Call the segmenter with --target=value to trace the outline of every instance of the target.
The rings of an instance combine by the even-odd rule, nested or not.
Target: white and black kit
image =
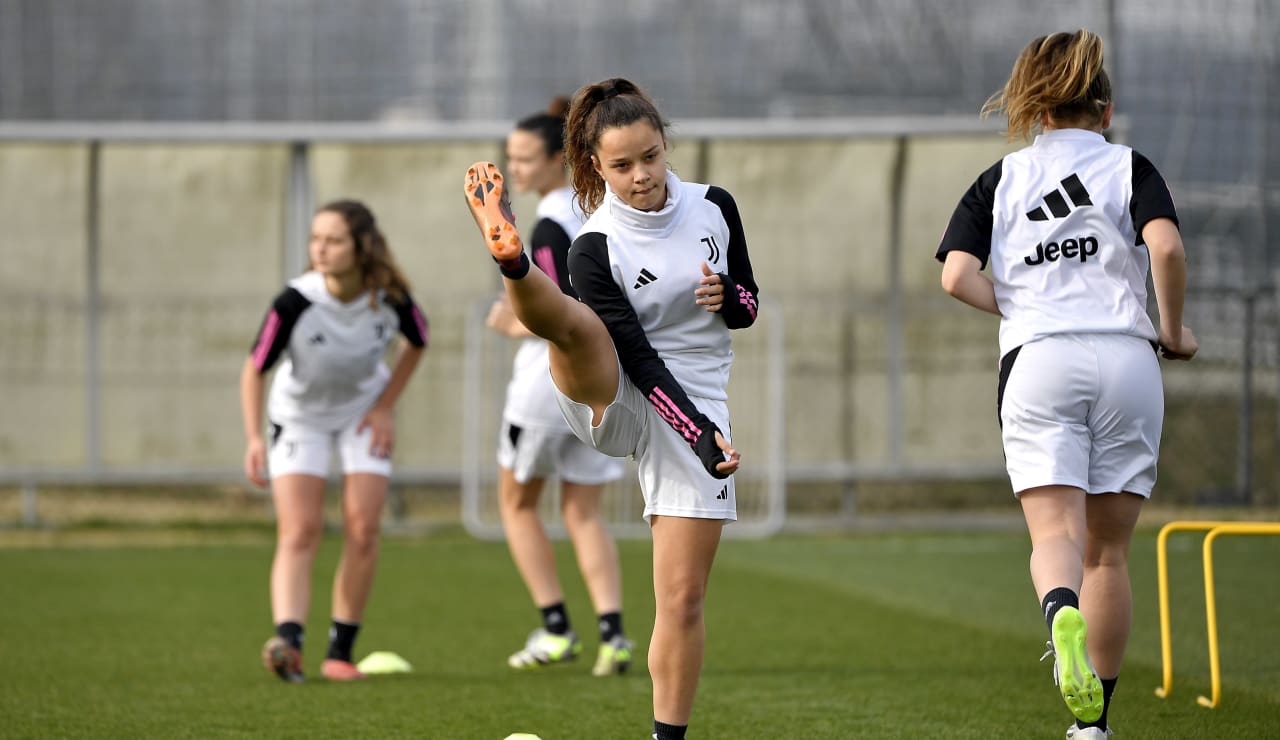
[[[290,281],[273,302],[251,349],[251,359],[259,373],[265,373],[284,355],[268,394],[267,415],[271,426],[268,459],[269,472],[273,477],[288,474],[328,476],[330,451],[336,443],[343,473],[391,474],[391,459],[374,456],[370,450],[370,430],[355,432],[363,416],[381,395],[391,375],[383,360],[391,340],[399,333],[414,347],[425,347],[429,337],[426,318],[408,294],[397,303],[380,294],[376,309],[371,307],[368,293],[362,293],[349,302],[340,302],[328,292],[322,272],[310,271]]]
[[[990,267],[1001,319],[999,338],[1001,358],[999,409],[1007,467],[1015,493],[1043,485],[1069,485],[1090,493],[1127,492],[1148,496],[1154,484],[1163,414],[1163,390],[1155,348],[1158,334],[1146,310],[1149,257],[1141,236],[1144,225],[1157,218],[1178,219],[1166,182],[1146,158],[1126,146],[1109,144],[1100,133],[1074,128],[1042,132],[1030,146],[1008,155],[979,176],[958,204],[935,256],[942,262],[950,251],[968,252]]]
[[[719,474],[713,466],[724,459],[713,438],[716,430],[731,440],[726,391],[733,356],[729,330],[752,325],[757,315],[758,295],[737,206],[728,192],[714,186],[682,182],[668,171],[666,205],[656,212],[634,210],[610,191],[583,227],[570,252],[569,267],[573,287],[582,301],[599,316],[610,333],[620,364],[619,394],[594,428],[590,408],[556,392],[561,408],[575,434],[605,454],[637,458],[647,520],[654,515],[736,520],[736,499],[733,479]],[[719,312],[709,312],[695,301],[705,261],[724,284],[724,301]]]

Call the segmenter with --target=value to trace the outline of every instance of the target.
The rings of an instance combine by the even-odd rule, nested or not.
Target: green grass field
[[[649,737],[650,689],[642,655],[653,617],[648,543],[622,543],[627,630],[638,642],[640,657],[630,676],[599,680],[588,675],[596,644],[588,602],[563,545],[561,563],[571,615],[587,638],[586,661],[533,674],[513,674],[503,662],[537,620],[503,546],[450,533],[422,539],[389,539],[357,654],[392,649],[414,663],[415,673],[338,686],[318,679],[293,687],[267,675],[258,662],[258,648],[271,631],[265,591],[271,544],[0,549],[0,735],[7,737],[349,737],[500,738],[520,730],[548,739]],[[714,569],[707,612],[708,651],[690,734],[692,738],[1058,738],[1070,721],[1040,657],[1046,635],[1026,572],[1028,548],[1024,534],[870,535],[725,542]],[[1160,677],[1153,532],[1144,532],[1134,544],[1135,630],[1111,718],[1120,738],[1280,738],[1280,537],[1224,538],[1216,552],[1224,691],[1221,709],[1201,709],[1194,698],[1209,689],[1197,535],[1177,537],[1173,548],[1175,684],[1168,701],[1152,695]],[[338,548],[329,540],[318,565],[306,669],[317,675],[327,628],[329,583]]]

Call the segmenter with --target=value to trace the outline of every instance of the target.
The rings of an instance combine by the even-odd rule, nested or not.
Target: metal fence
[[[164,430],[152,432],[145,464],[120,464],[118,403],[149,394],[172,406],[186,383],[206,391],[226,382],[212,345],[238,344],[267,288],[257,284],[233,295],[178,289],[137,297],[113,282],[133,268],[115,234],[125,209],[128,234],[149,237],[128,199],[153,196],[159,188],[133,188],[125,176],[135,154],[166,147],[186,153],[214,143],[272,150],[220,184],[232,190],[268,178],[282,195],[225,238],[268,233],[256,248],[290,276],[302,267],[302,235],[314,201],[333,189],[317,176],[317,161],[355,180],[369,175],[333,150],[356,145],[386,149],[373,157],[452,167],[448,154],[422,155],[423,145],[448,143],[495,159],[510,121],[587,81],[614,74],[630,75],[651,91],[675,122],[686,174],[697,180],[727,157],[801,142],[890,141],[870,156],[883,164],[878,195],[886,226],[874,232],[875,249],[888,249],[869,280],[854,274],[836,306],[791,289],[771,294],[788,317],[786,382],[806,414],[804,392],[817,388],[843,421],[788,436],[785,472],[792,506],[855,508],[877,498],[907,499],[913,481],[927,481],[926,506],[947,478],[999,481],[999,455],[989,431],[952,441],[959,452],[938,458],[939,427],[954,427],[955,407],[926,379],[939,373],[987,374],[993,352],[989,325],[964,317],[920,276],[919,201],[905,182],[939,137],[966,135],[988,141],[998,124],[979,124],[973,112],[1002,82],[1017,51],[1034,35],[1084,26],[1103,33],[1126,140],[1155,161],[1175,192],[1192,272],[1186,319],[1201,338],[1201,356],[1188,366],[1166,364],[1169,412],[1159,496],[1176,502],[1280,503],[1278,259],[1270,236],[1280,232],[1280,4],[1275,0],[1098,0],[1070,5],[987,0],[964,4],[854,0],[659,2],[627,6],[584,0],[479,0],[463,4],[423,0],[389,0],[369,6],[322,0],[200,2],[196,0],[0,0],[0,146],[76,147],[54,159],[13,157],[0,173],[0,213],[21,214],[28,196],[65,204],[54,252],[37,276],[20,265],[0,270],[0,387],[10,435],[0,442],[0,484],[24,486],[31,502],[37,486],[58,483],[216,483],[237,479],[233,465],[193,465],[170,455]],[[462,479],[458,462],[436,455],[401,470],[409,481],[454,486]],[[434,311],[437,340],[461,358],[466,310],[445,304]],[[11,229],[0,230],[0,254],[32,255]],[[38,457],[12,439],[23,434],[65,451]],[[41,416],[42,393],[57,397],[76,412]],[[163,185],[201,198],[203,184],[179,179]],[[175,356],[162,373],[150,359],[161,352]],[[431,219],[402,216],[406,234]],[[473,284],[456,297],[467,306],[480,290]],[[198,219],[199,228],[221,227],[215,214]],[[953,203],[960,189],[939,189]],[[226,270],[209,259],[199,269]]]
[[[100,159],[103,146],[199,145],[209,141],[274,142],[286,146],[280,216],[286,248],[278,252],[279,274],[292,275],[301,267],[304,223],[312,207],[316,150],[331,142],[485,142],[495,150],[504,124],[386,129],[382,127],[105,127],[0,125],[0,139],[13,142],[85,140],[84,292],[68,302],[34,292],[10,294],[3,301],[4,343],[0,353],[0,386],[11,388],[35,377],[77,390],[84,404],[80,423],[67,423],[84,455],[75,462],[34,467],[12,462],[0,470],[0,484],[24,488],[23,518],[34,518],[36,489],[40,486],[90,484],[231,484],[240,478],[232,463],[205,468],[163,458],[124,466],[104,460],[104,383],[126,384],[134,395],[229,385],[228,374],[205,365],[200,347],[159,347],[153,337],[205,337],[231,327],[253,326],[263,296],[174,297],[143,302],[104,298],[100,261],[103,218]],[[927,262],[929,245],[906,242],[900,229],[909,218],[907,186],[890,187],[885,271],[833,303],[791,291],[772,296],[790,326],[774,384],[754,393],[788,398],[819,386],[823,407],[790,403],[783,459],[777,470],[790,494],[790,507],[811,513],[834,507],[845,511],[872,486],[924,484],[938,490],[955,481],[985,480],[1002,489],[998,442],[992,438],[993,419],[968,419],[982,441],[971,454],[937,458],[938,424],[928,377],[967,373],[986,378],[994,361],[993,328],[942,295],[930,279],[923,288],[904,277],[905,267]],[[1186,317],[1203,341],[1200,358],[1188,366],[1166,364],[1169,409],[1160,497],[1173,502],[1274,504],[1277,499],[1277,303],[1273,285],[1257,281],[1253,292],[1199,282],[1194,273]],[[771,143],[821,138],[889,142],[888,173],[901,172],[905,160],[940,135],[988,139],[991,127],[974,121],[930,117],[921,119],[819,120],[806,123],[690,121],[682,128],[699,137],[680,144],[686,156],[706,167],[709,149],[724,139],[753,141],[763,152]],[[396,477],[403,484],[457,487],[484,468],[482,447],[474,447],[460,459],[401,468]],[[825,451],[815,457],[796,430],[814,426],[822,418]],[[435,316],[437,327],[473,325],[474,316],[465,312]],[[474,397],[463,393],[458,418],[479,419]],[[176,358],[164,373],[154,370],[150,358],[163,350]],[[48,358],[82,351],[82,366],[67,366]],[[1193,206],[1184,210],[1184,224],[1193,225],[1202,217]],[[1193,260],[1198,234],[1186,228]],[[777,501],[782,496],[770,488],[762,500]],[[115,340],[104,348],[104,326]],[[910,505],[930,506],[928,495]],[[232,426],[211,434],[235,434]]]

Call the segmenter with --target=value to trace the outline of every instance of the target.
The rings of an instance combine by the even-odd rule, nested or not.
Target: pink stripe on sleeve
[[[424,347],[429,344],[429,329],[425,317],[418,306],[415,304],[412,309],[412,314],[420,335],[422,338]]]
[[[650,398],[660,415],[665,420],[678,432],[682,434],[690,443],[696,442],[699,433],[697,427],[660,388],[656,387],[651,391]]]
[[[655,408],[660,417],[683,437],[692,444],[697,438],[691,438],[689,432],[683,428],[673,416],[669,409],[659,403],[655,403]]]
[[[540,269],[550,277],[555,282],[559,283],[556,267],[554,261],[551,247],[547,246],[536,247],[533,251],[534,259]]]
[[[738,289],[741,303],[746,307],[753,320],[757,315],[757,302],[755,298],[750,292],[739,284]]]
[[[262,372],[268,355],[274,343],[282,321],[277,313],[273,308],[265,322],[257,343],[253,350],[252,358],[257,371]]]

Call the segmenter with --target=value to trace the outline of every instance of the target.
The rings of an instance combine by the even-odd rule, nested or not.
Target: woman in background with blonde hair
[[[937,250],[945,292],[970,305],[1001,317],[998,407],[1008,474],[1026,520],[1032,546],[1030,572],[1049,631],[1055,683],[1076,720],[1065,737],[1099,739],[1109,734],[1108,712],[1130,630],[1132,605],[1127,555],[1138,514],[1154,487],[1164,405],[1157,349],[1167,359],[1189,360],[1197,351],[1196,337],[1182,323],[1187,267],[1174,204],[1164,180],[1147,159],[1128,147],[1108,143],[1100,133],[1110,125],[1113,108],[1111,83],[1104,69],[1102,41],[1094,33],[1083,30],[1038,37],[1022,51],[1003,90],[988,101],[983,111],[1007,113],[1009,140],[1038,133],[1030,146],[1009,155],[981,174],[960,201]],[[1151,272],[1159,314],[1158,328],[1146,313],[1146,277]],[[991,278],[980,273],[990,262]]]

